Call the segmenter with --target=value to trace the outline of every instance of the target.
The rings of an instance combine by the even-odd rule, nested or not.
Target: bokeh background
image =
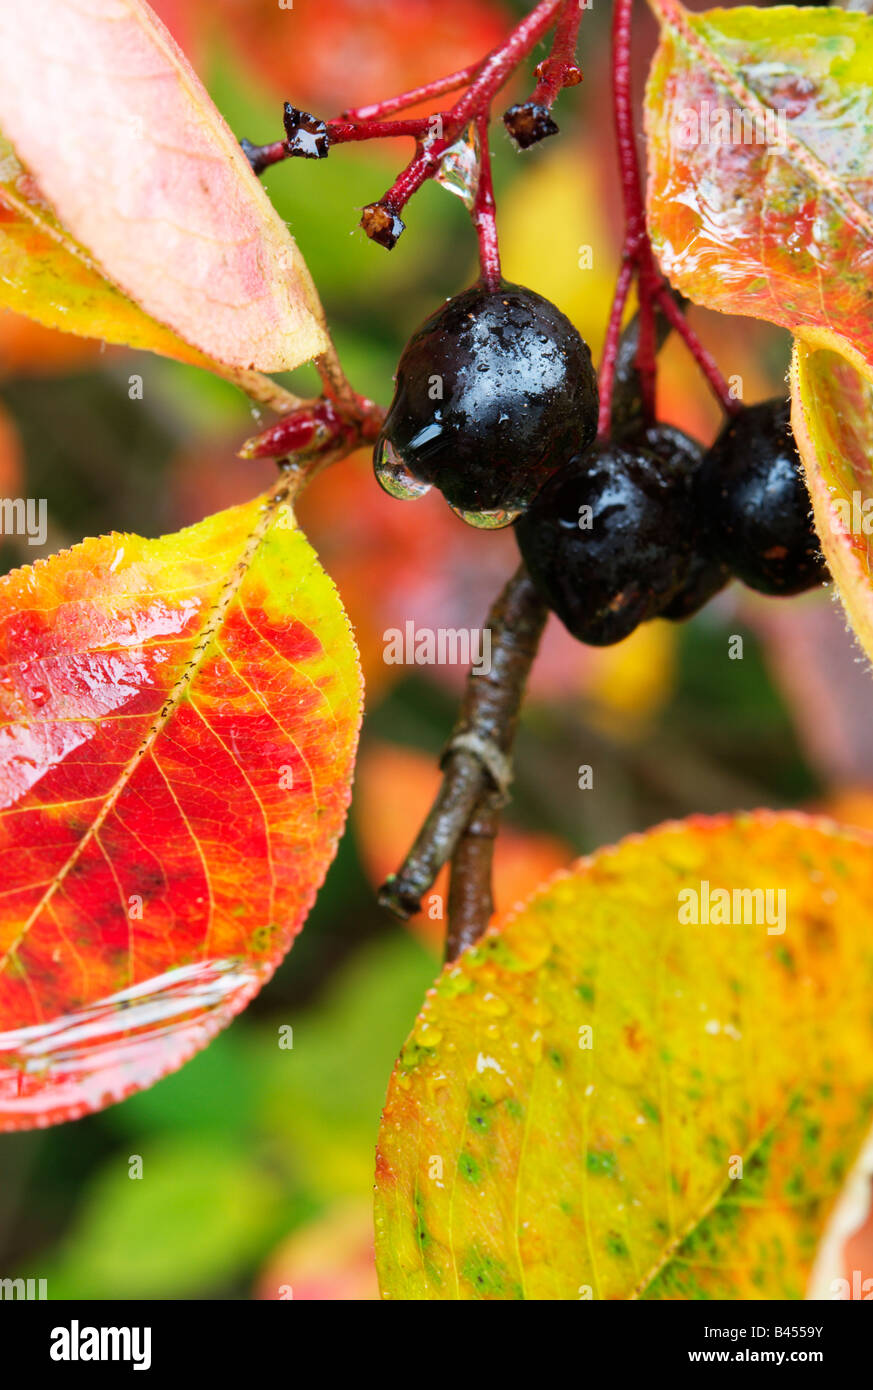
[[[377,909],[374,887],[400,861],[437,785],[436,757],[452,725],[462,672],[384,665],[383,632],[413,619],[418,626],[477,627],[516,560],[512,533],[482,534],[465,527],[436,496],[402,504],[381,493],[362,454],[318,477],[301,506],[301,520],[344,598],[356,628],[368,685],[367,714],[350,826],[305,930],[285,963],[244,1015],[179,1073],[108,1111],[53,1130],[0,1137],[0,1275],[48,1278],[50,1297],[374,1299],[370,1214],[374,1143],[389,1070],[438,967],[443,922],[426,916],[403,927]],[[873,825],[872,680],[828,591],[781,604],[732,587],[687,625],[651,622],[615,649],[587,650],[550,625],[520,730],[514,796],[497,856],[497,906],[502,912],[573,857],[669,817],[754,806],[823,808],[851,823]],[[235,452],[259,420],[235,389],[191,367],[52,333],[26,320],[0,313],[0,495],[46,497],[50,530],[44,554],[112,529],[156,536],[260,492],[273,478],[272,464],[240,461]],[[155,6],[191,57],[235,133],[260,142],[280,137],[283,99],[322,115],[417,84],[482,56],[526,7],[501,0],[293,0],[161,0]],[[411,153],[408,141],[338,147],[326,162],[293,162],[269,171],[265,183],[314,272],[347,371],[358,390],[388,404],[395,361],[411,331],[442,300],[476,276],[475,239],[462,201],[428,184],[410,205],[405,236],[389,255],[356,230],[360,206],[383,194]],[[549,296],[573,319],[599,358],[616,269],[621,228],[608,91],[608,4],[598,0],[583,19],[583,85],[561,96],[556,111],[562,134],[520,157],[497,122],[492,141],[505,276]],[[790,343],[780,329],[693,310],[692,321],[727,375],[740,374],[747,402],[784,392]],[[661,358],[659,413],[707,441],[718,427],[718,412],[680,344],[671,340]],[[635,25],[640,86],[655,37],[643,6]],[[0,569],[33,561],[34,548],[4,538]],[[497,110],[531,89],[531,64]],[[288,383],[307,393],[315,389],[314,372],[303,368]],[[594,790],[578,789],[579,766],[594,768]],[[129,374],[143,376],[143,400],[128,398]],[[743,636],[743,660],[728,659],[730,636]],[[278,1048],[279,1028],[292,1025],[294,1049]],[[142,1156],[144,1179],[128,1178],[131,1156]]]

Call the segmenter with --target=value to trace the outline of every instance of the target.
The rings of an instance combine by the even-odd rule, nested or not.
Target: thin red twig
[[[631,78],[631,24],[633,0],[615,0],[612,27],[614,116],[625,217],[625,253],[637,270],[640,323],[637,358],[644,414],[650,422],[655,416],[655,338],[652,296],[652,271],[649,263],[645,211],[634,123]]]
[[[697,364],[726,412],[735,415],[742,407],[742,402],[732,397],[728,384],[709,351],[705,348],[673,299],[666,284],[661,281],[656,292],[658,304],[667,319],[683,339]]]
[[[331,145],[399,136],[410,136],[418,140],[427,134],[433,117],[416,117],[397,120],[347,121],[332,121],[325,123]]]
[[[481,61],[429,83],[402,93],[395,97],[343,111],[340,116],[340,120],[355,121],[365,121],[377,118],[382,118],[434,97],[440,96],[466,86],[473,81],[482,65]]]
[[[454,142],[466,124],[476,116],[488,114],[493,97],[515,68],[549,29],[562,0],[541,0],[534,10],[520,22],[504,42],[489,54],[479,69],[478,75],[464,94],[443,116],[443,134],[420,149],[379,202],[393,213],[399,213],[422,184],[436,173],[442,157]]]
[[[598,422],[598,437],[607,438],[610,430],[613,387],[623,315],[634,273],[634,263],[627,258],[622,265],[616,284],[605,343],[599,381],[600,400]]]
[[[577,85],[583,78],[575,57],[582,14],[582,8],[578,0],[565,0],[557,24],[551,52],[536,70],[537,86],[531,99],[533,103],[551,108],[560,92],[564,87]]]
[[[496,223],[489,140],[489,121],[487,115],[480,115],[476,122],[480,145],[479,180],[472,213],[478,239],[482,283],[490,290],[495,290],[499,287],[501,278],[501,266]]]
[[[630,287],[636,276],[639,307],[639,322],[636,364],[645,419],[651,422],[655,417],[657,335],[655,321],[655,307],[659,306],[672,326],[679,332],[726,412],[734,413],[739,403],[731,399],[729,388],[713,359],[687,323],[657,267],[647,230],[645,204],[634,126],[631,81],[631,27],[633,0],[614,0],[612,33],[614,113],[625,221],[623,256],[601,365],[598,431],[601,438],[609,434],[616,361],[619,346],[622,314]]]

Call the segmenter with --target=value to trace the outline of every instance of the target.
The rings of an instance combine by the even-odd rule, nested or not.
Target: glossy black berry
[[[799,455],[790,429],[788,404],[779,399],[748,407],[727,423],[704,460],[695,480],[695,504],[707,530],[712,550],[747,586],[770,595],[790,595],[820,584],[828,575],[811,519],[811,505],[803,478]]]
[[[689,553],[684,577],[678,590],[660,611],[660,616],[676,621],[681,621],[693,615],[727,584],[731,577],[729,569],[713,552],[702,517],[698,513],[695,498],[695,480],[705,455],[700,443],[676,427],[657,423],[643,431],[640,440],[657,458],[667,478],[672,478],[685,493],[677,492],[673,506],[683,511],[689,542]]]
[[[603,443],[576,457],[545,485],[516,528],[520,550],[533,580],[548,603],[575,638],[597,647],[623,640],[641,622],[656,616],[679,590],[686,576],[692,541],[689,529],[688,491],[681,474],[673,475],[650,449]]]
[[[377,476],[385,489],[398,497],[418,496],[432,485],[439,487],[451,506],[475,526],[505,525],[529,504],[544,482],[573,454],[591,442],[596,430],[598,399],[596,376],[588,347],[568,319],[548,300],[523,287],[506,284],[493,291],[478,285],[449,300],[415,332],[398,362],[395,393],[374,457]]]

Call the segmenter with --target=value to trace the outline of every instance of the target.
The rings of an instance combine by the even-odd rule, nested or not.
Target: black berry
[[[820,584],[828,575],[811,519],[811,505],[803,478],[799,455],[790,429],[788,404],[779,399],[749,407],[727,422],[698,471],[694,484],[695,505],[706,527],[712,551],[749,587],[770,595],[790,595]]]
[[[522,287],[506,284],[493,291],[478,285],[448,301],[421,326],[404,349],[396,374],[396,390],[375,454],[376,474],[385,489],[397,496],[417,496],[435,484],[453,508],[474,525],[495,527],[507,524],[529,504],[541,486],[573,454],[591,442],[596,431],[598,403],[597,382],[588,347],[568,319],[550,301]]]
[[[538,590],[576,638],[597,647],[621,641],[641,622],[656,616],[679,591],[687,573],[692,541],[689,524],[688,490],[680,470],[673,476],[651,449],[603,443],[574,458],[545,485],[515,529],[522,555]]]
[[[695,479],[704,459],[704,451],[700,443],[674,426],[657,424],[647,428],[641,435],[642,442],[657,458],[667,478],[675,481],[677,488],[674,505],[683,512],[690,546],[686,571],[679,589],[660,611],[660,616],[676,621],[683,620],[693,615],[727,584],[731,576],[727,566],[713,553],[705,527],[695,504]]]

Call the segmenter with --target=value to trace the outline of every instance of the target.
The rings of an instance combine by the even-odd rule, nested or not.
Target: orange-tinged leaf
[[[354,643],[337,595],[285,503],[276,495],[224,511],[180,533],[155,540],[117,534],[90,541],[0,580],[0,852],[4,869],[0,911],[0,1130],[65,1120],[123,1097],[180,1065],[238,1012],[271,974],[300,927],[332,857],[344,821],[361,712],[361,686]]]
[[[852,628],[868,655],[873,655],[873,537],[873,384],[835,351],[813,350],[796,341],[791,367],[792,428],[803,461],[819,539]]]
[[[377,1169],[377,1263],[383,1295],[412,1299],[802,1298],[819,1235],[873,1118],[873,923],[873,839],[800,814],[759,813],[669,824],[606,849],[554,878],[523,908],[444,970],[426,1003],[392,1077],[380,1135]],[[727,892],[734,925],[713,923],[718,892]],[[690,920],[688,890],[695,894],[702,924]],[[734,898],[732,893],[757,890],[762,900]]]
[[[763,318],[787,327],[809,344],[838,350],[873,378],[873,315],[870,308],[873,253],[873,17],[836,8],[748,7],[688,14],[676,0],[650,0],[663,31],[646,90],[646,120],[649,155],[648,218],[654,247],[670,282],[694,300],[721,311]]]
[[[0,304],[38,321],[41,325],[73,334],[146,349],[200,365],[210,365],[201,353],[149,316],[105,278],[88,253],[62,227],[31,176],[24,169],[10,145],[0,135],[0,253],[4,272],[0,282]]]
[[[327,346],[315,291],[295,243],[252,172],[243,153],[177,45],[144,0],[91,0],[87,7],[37,0],[0,10],[0,125],[67,230],[126,295],[200,351],[231,367],[269,371],[293,368]]]

